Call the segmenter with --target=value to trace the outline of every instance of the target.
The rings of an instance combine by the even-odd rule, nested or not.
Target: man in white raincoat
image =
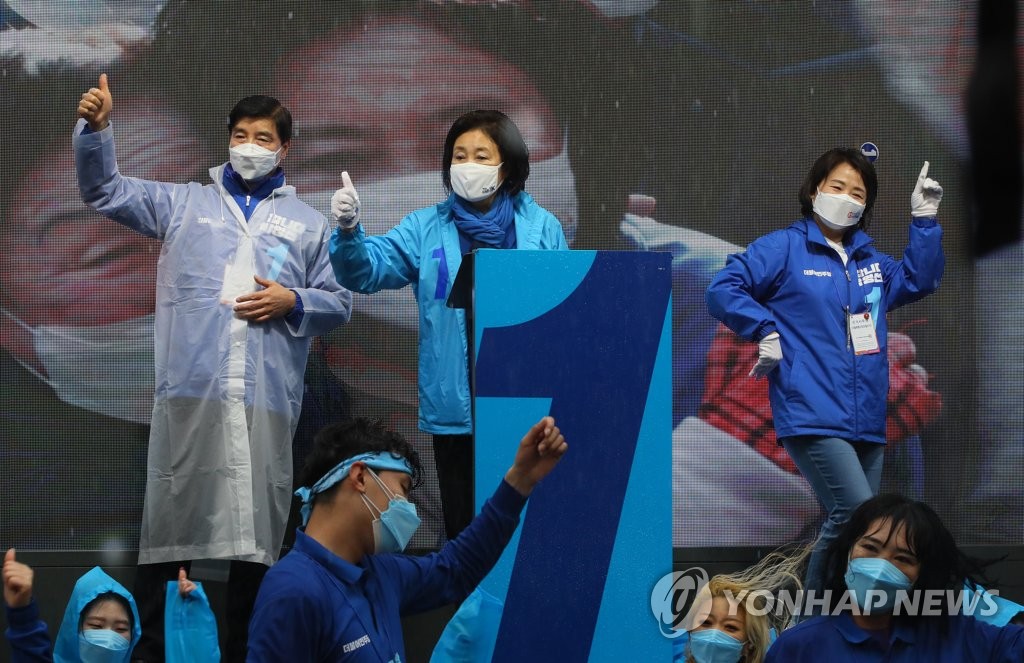
[[[105,73],[96,87],[82,95],[73,142],[79,186],[84,202],[109,218],[140,233],[163,241],[156,280],[155,349],[156,384],[149,445],[147,483],[139,547],[139,583],[156,574],[160,582],[176,577],[177,564],[197,559],[228,559],[257,581],[263,574],[244,562],[270,566],[278,557],[291,501],[291,442],[301,408],[304,370],[311,339],[349,320],[352,295],[334,280],[327,249],[328,224],[321,214],[298,199],[294,187],[285,186],[280,162],[288,152],[291,136],[291,114],[272,97],[254,96],[240,100],[229,116],[229,162],[210,169],[212,184],[169,184],[121,176],[117,166],[110,117],[112,98]],[[162,659],[162,601],[150,605],[144,589],[139,597],[144,632],[158,635],[151,655],[142,642],[137,657]],[[252,603],[229,607],[231,620],[244,630]],[[244,642],[244,631],[228,635]]]

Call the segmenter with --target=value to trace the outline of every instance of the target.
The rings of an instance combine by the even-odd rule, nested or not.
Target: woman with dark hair
[[[981,595],[971,574],[977,567],[959,551],[951,534],[930,506],[892,493],[871,498],[860,506],[830,544],[825,557],[828,616],[811,619],[783,632],[769,651],[765,662],[838,661],[967,661],[1018,662],[1024,659],[1024,628],[1012,625],[1000,628],[964,613],[982,614],[996,607]]]
[[[912,216],[909,244],[901,261],[878,251],[866,231],[877,195],[877,179],[872,164],[857,150],[836,147],[816,159],[798,193],[804,218],[754,241],[745,252],[732,255],[708,288],[706,298],[710,313],[742,338],[759,343],[758,359],[749,376],[769,378],[769,397],[777,437],[828,513],[808,565],[805,587],[820,590],[822,554],[854,509],[879,491],[886,431],[888,375],[886,312],[918,300],[937,288],[945,263],[936,216],[942,188],[927,176],[928,162],[923,167],[911,198]]]
[[[140,620],[134,599],[128,591],[99,567],[95,567],[78,579],[68,603],[55,643],[51,643],[46,624],[39,618],[39,608],[33,597],[34,569],[15,559],[15,550],[7,550],[3,565],[3,590],[8,626],[6,637],[11,645],[11,661],[38,661],[89,662],[94,661],[127,662],[141,635]]]
[[[346,171],[342,176],[344,186],[334,194],[330,208],[337,227],[330,240],[331,262],[339,282],[362,294],[413,285],[419,310],[419,428],[432,435],[447,537],[452,540],[473,517],[472,474],[472,423],[469,383],[467,325],[465,311],[447,307],[447,298],[464,255],[478,248],[517,249],[568,249],[559,219],[536,203],[524,189],[529,173],[529,151],[517,127],[505,114],[494,110],[477,110],[463,114],[453,124],[446,137],[442,153],[442,179],[448,198],[435,205],[414,211],[384,235],[368,238],[360,226],[360,199]]]
[[[2,585],[7,625],[5,636],[10,645],[12,663],[55,661],[62,663],[116,663],[139,659],[136,647],[141,637],[141,621],[135,598],[121,584],[99,567],[94,567],[77,580],[67,605],[55,641],[51,641],[47,625],[40,619],[40,608],[33,595],[35,573],[31,566],[17,560],[13,547],[5,554],[2,571]],[[170,594],[176,588],[179,603],[173,606],[174,619],[166,624],[168,645],[159,660],[177,661],[186,660],[197,663],[221,660],[214,617],[201,584],[188,579],[185,569],[180,568],[176,584],[173,580],[160,590]]]

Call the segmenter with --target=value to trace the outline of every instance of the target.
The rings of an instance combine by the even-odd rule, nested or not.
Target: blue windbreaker
[[[358,293],[373,293],[383,289],[397,289],[411,284],[417,301],[419,314],[418,380],[420,429],[431,434],[470,434],[472,429],[467,360],[467,331],[464,311],[447,307],[446,302],[462,259],[459,235],[447,200],[436,205],[412,212],[383,236],[366,237],[360,224],[353,233],[335,229],[330,240],[330,257],[338,282]],[[537,204],[529,194],[521,192],[513,198],[517,249],[568,249],[560,224],[555,216]]]
[[[743,253],[732,255],[708,288],[705,296],[710,313],[743,338],[756,342],[773,332],[779,332],[783,358],[777,369],[769,373],[769,395],[778,439],[801,435],[830,436],[855,441],[884,443],[888,377],[886,312],[915,301],[937,289],[946,262],[941,245],[942,230],[934,218],[915,218],[910,226],[909,243],[901,261],[876,250],[869,235],[858,229],[845,237],[844,242],[849,259],[846,266],[809,217],[754,241]],[[877,353],[856,355],[848,339],[847,313],[871,312],[880,349]]]
[[[503,480],[470,525],[438,552],[420,556],[384,553],[365,556],[357,566],[339,557],[299,529],[294,548],[266,573],[258,594],[249,627],[247,662],[254,663],[289,661],[345,663],[407,662],[401,618],[462,601],[494,567],[516,530],[527,499]]]
[[[844,661],[902,663],[967,663],[971,662],[1018,663],[1024,659],[1024,628],[1012,625],[1000,628],[971,617],[956,615],[945,617],[915,617],[894,618],[884,646],[877,637],[858,627],[847,612],[838,615],[811,618],[783,631],[766,654],[765,663],[817,663],[821,661]]]

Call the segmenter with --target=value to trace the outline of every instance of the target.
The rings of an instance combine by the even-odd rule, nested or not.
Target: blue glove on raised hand
[[[938,206],[942,196],[943,190],[940,184],[936,181],[927,177],[930,162],[925,161],[911,197],[912,217],[936,217]]]

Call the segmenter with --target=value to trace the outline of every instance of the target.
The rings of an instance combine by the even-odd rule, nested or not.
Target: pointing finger
[[[929,162],[925,161],[919,175],[919,180],[923,180],[927,178],[927,176],[929,169]]]

